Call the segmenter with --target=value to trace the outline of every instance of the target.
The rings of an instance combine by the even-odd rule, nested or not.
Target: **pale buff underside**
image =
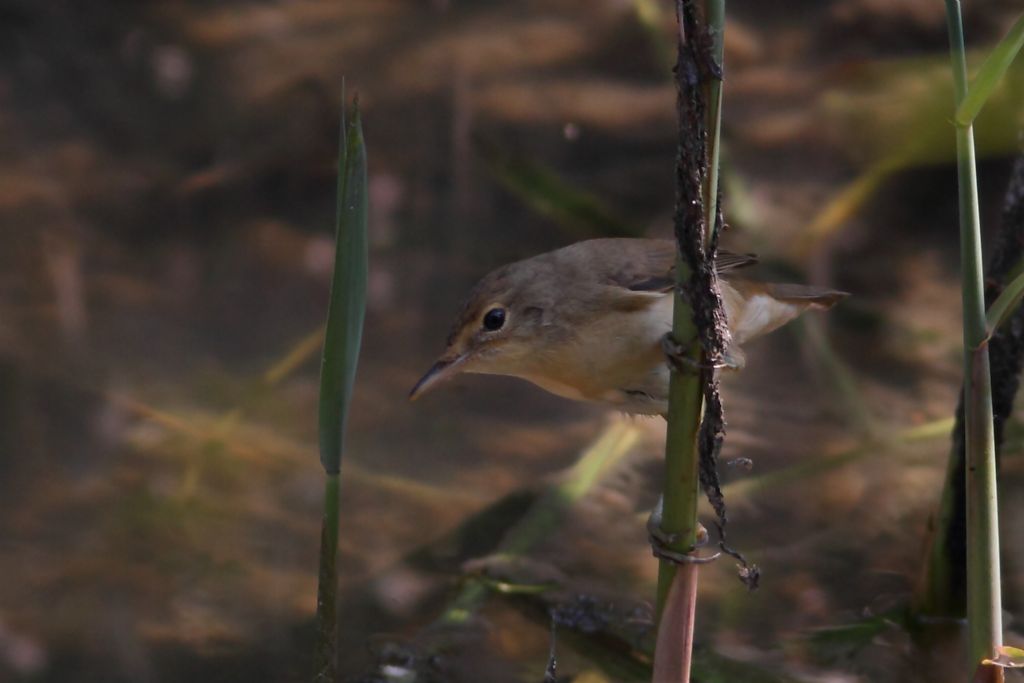
[[[671,293],[628,292],[627,296],[651,299],[650,303],[635,310],[601,318],[578,331],[571,341],[536,352],[529,358],[518,357],[506,366],[499,358],[466,371],[517,376],[530,381],[550,392],[570,399],[604,403],[628,413],[653,415],[666,413],[669,375],[661,345],[662,337],[671,330],[672,298]],[[740,345],[777,328],[798,316],[808,305],[780,301],[764,294],[754,294],[747,300],[729,283],[720,281],[732,342],[727,352],[729,364],[741,368],[745,360]]]

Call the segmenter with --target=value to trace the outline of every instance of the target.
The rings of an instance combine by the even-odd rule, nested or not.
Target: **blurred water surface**
[[[342,77],[361,100],[370,159],[371,269],[366,333],[343,475],[341,555],[343,671],[356,681],[394,641],[412,648],[456,591],[461,563],[493,548],[502,526],[467,545],[449,540],[460,523],[506,496],[555,480],[614,418],[510,379],[467,377],[412,405],[404,396],[438,351],[462,296],[476,279],[499,264],[601,233],[668,235],[672,207],[675,123],[669,67],[674,37],[671,4],[657,0],[260,0],[153,2],[0,2],[0,658],[0,679],[20,681],[300,681],[309,677],[322,487],[315,432],[318,343],[331,265],[336,139]],[[730,469],[733,543],[765,568],[762,591],[746,594],[725,562],[706,571],[700,608],[700,647],[790,674],[831,681],[960,680],[956,648],[925,658],[894,628],[854,656],[817,658],[799,645],[806,630],[840,624],[905,603],[920,567],[926,521],[937,499],[948,446],[944,436],[899,443],[874,438],[950,417],[960,382],[955,202],[942,3],[922,0],[762,3],[738,0],[729,4],[725,109],[727,247],[762,253],[761,276],[827,283],[856,294],[838,311],[755,344],[747,371],[725,379],[730,435],[723,457],[753,457],[751,474]],[[642,519],[657,491],[663,422],[636,419],[637,444],[530,554],[533,572],[558,577],[566,594],[596,595],[625,609],[651,599],[657,565],[646,550]],[[430,663],[439,681],[538,681],[548,658],[548,625],[494,599],[443,659]],[[993,230],[1022,118],[1024,79],[1016,68],[979,127],[984,221]],[[968,37],[980,48],[998,39],[1020,7],[994,1],[967,6]],[[1021,514],[1021,430],[1010,425],[1003,498],[1008,529]],[[1008,531],[1005,588],[1009,612],[1020,616],[1024,545]],[[879,181],[833,226],[819,212],[865,176]],[[756,476],[852,452],[846,463],[760,486]],[[592,660],[563,645],[560,674],[598,681]]]

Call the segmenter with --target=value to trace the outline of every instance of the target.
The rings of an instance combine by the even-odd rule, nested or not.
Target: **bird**
[[[497,268],[482,278],[468,295],[452,327],[442,354],[410,391],[412,401],[461,372],[519,377],[564,398],[606,405],[633,415],[666,415],[670,372],[662,342],[671,330],[677,247],[673,240],[646,238],[599,238],[579,242]],[[827,310],[848,293],[809,285],[761,283],[734,278],[734,271],[756,263],[757,256],[720,251],[715,262],[731,338],[724,354],[728,366],[739,370],[747,362],[741,345],[772,331],[810,309]]]

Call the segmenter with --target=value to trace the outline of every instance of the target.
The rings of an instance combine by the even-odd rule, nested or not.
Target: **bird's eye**
[[[506,311],[502,308],[491,308],[485,315],[483,319],[483,324],[484,328],[490,331],[496,331],[502,328],[506,319]]]

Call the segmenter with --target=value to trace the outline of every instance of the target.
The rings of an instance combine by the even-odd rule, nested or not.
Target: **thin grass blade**
[[[989,341],[998,329],[1014,312],[1024,297],[1024,272],[1013,280],[1006,286],[998,297],[989,308],[986,314],[986,336],[984,341]]]
[[[970,126],[1024,45],[1024,14],[1015,23],[1007,34],[989,54],[972,83],[966,96],[957,108],[955,119],[956,124],[962,127]]]
[[[316,354],[317,350],[321,349],[324,339],[324,327],[319,327],[294,344],[281,358],[268,367],[260,379],[266,387],[272,387],[290,375]]]

